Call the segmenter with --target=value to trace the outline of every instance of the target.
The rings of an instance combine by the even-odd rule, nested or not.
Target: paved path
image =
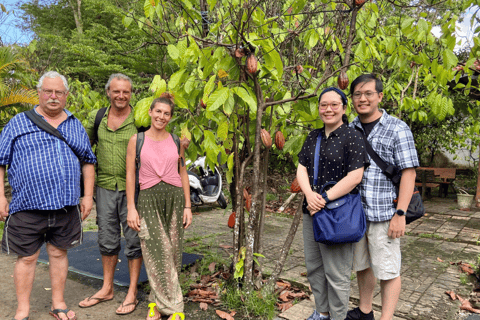
[[[457,266],[449,263],[462,261],[475,264],[480,253],[480,247],[477,243],[480,239],[480,210],[474,209],[470,212],[456,210],[456,203],[451,199],[434,198],[426,202],[427,216],[407,226],[408,235],[402,238],[402,275],[403,289],[394,319],[445,319],[449,320],[465,319],[470,315],[459,311],[459,301],[451,301],[444,292],[452,289],[466,298],[473,287],[469,284],[462,284],[463,277]],[[212,210],[194,216],[193,226],[186,231],[186,239],[196,239],[185,244],[192,247],[200,241],[211,246],[211,250],[216,250],[228,256],[228,249],[223,249],[219,245],[232,245],[232,230],[227,227],[229,213],[222,210]],[[117,292],[114,300],[89,309],[79,309],[76,305],[80,299],[97,291],[101,282],[97,280],[86,280],[70,274],[67,283],[66,301],[77,313],[79,319],[96,319],[100,313],[102,319],[121,319],[113,314],[125,295],[121,288],[117,288]],[[292,220],[287,217],[271,215],[266,218],[264,241],[264,253],[266,257],[262,263],[265,271],[271,271],[279,254]],[[0,273],[2,277],[0,300],[0,319],[11,319],[15,310],[15,294],[12,275],[15,258],[0,253]],[[44,266],[38,266],[36,272],[36,276],[32,299],[32,320],[52,319],[48,314],[50,299],[48,269]],[[303,253],[302,227],[300,223],[281,277],[308,286],[308,280],[300,274],[306,271]],[[314,303],[310,300],[304,300],[280,315],[280,319],[301,320],[305,319],[311,314]],[[141,305],[132,315],[120,317],[125,320],[136,319],[144,319],[147,302],[146,296],[140,295]],[[352,308],[358,301],[358,291],[356,280],[352,280],[351,301]],[[380,294],[377,286],[374,301],[376,311],[380,310]],[[376,312],[377,319],[381,316]]]

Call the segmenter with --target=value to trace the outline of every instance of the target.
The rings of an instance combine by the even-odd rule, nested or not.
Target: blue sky
[[[0,36],[4,44],[15,44],[13,43],[22,44],[28,44],[31,40],[33,36],[32,34],[28,34],[22,33],[22,31],[15,27],[16,22],[19,11],[15,9],[15,5],[18,0],[0,0],[0,3],[3,4],[10,13],[7,15],[0,11]]]

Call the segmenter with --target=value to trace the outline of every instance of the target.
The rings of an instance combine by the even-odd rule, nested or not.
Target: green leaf
[[[171,44],[170,43],[167,47],[167,52],[168,50],[169,55],[172,59],[172,60],[176,61],[179,57],[180,54],[179,51],[175,45]]]
[[[170,80],[168,83],[168,89],[173,91],[177,91],[177,87],[181,82],[182,77],[186,70],[184,69],[182,69],[173,74],[170,78]]]
[[[154,93],[155,93],[155,98],[160,96],[162,93],[166,91],[167,85],[165,80],[160,77],[160,75],[155,75],[149,88],[150,91]]]
[[[216,110],[225,103],[228,98],[229,94],[229,89],[227,88],[221,88],[212,93],[208,100],[207,106],[207,110],[210,111],[214,111]]]
[[[418,31],[421,32],[427,33],[429,28],[428,25],[428,23],[423,19],[419,19],[418,23],[417,24]]]
[[[256,101],[244,88],[240,87],[235,87],[231,89],[233,90],[232,91],[247,104],[250,108],[255,110],[257,109],[257,105]]]
[[[188,109],[188,102],[184,98],[177,94],[174,99],[176,105],[181,108],[184,109]]]
[[[234,153],[232,152],[229,156],[227,162],[228,171],[229,170],[233,170],[234,164]]]
[[[216,75],[213,75],[209,80],[205,86],[204,89],[203,99],[204,103],[207,103],[210,95],[213,90],[215,85]]]
[[[227,121],[223,121],[218,127],[217,132],[217,136],[221,141],[225,141],[227,139],[228,135],[228,129],[229,125]]]
[[[451,69],[452,67],[457,65],[458,61],[458,59],[454,53],[450,50],[444,50],[442,55],[445,69]]]

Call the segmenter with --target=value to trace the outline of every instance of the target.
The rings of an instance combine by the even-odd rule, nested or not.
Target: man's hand
[[[130,228],[138,232],[140,231],[140,220],[137,209],[135,208],[131,208],[133,209],[128,209],[127,219],[127,223]]]
[[[80,205],[80,209],[82,217],[82,221],[86,219],[89,215],[93,207],[93,196],[84,196]]]
[[[394,215],[390,221],[388,232],[388,236],[393,239],[399,238],[403,236],[405,233],[406,222],[406,218],[405,215],[401,216],[394,214]]]
[[[5,196],[0,196],[0,221],[5,221],[6,217],[8,216],[9,210],[9,204]]]

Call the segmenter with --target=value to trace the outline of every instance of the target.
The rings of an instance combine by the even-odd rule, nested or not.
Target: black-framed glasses
[[[46,95],[49,97],[51,97],[55,92],[55,96],[60,98],[66,95],[67,93],[67,91],[63,91],[47,89],[42,89],[41,91]]]
[[[375,95],[373,94],[379,93],[375,91],[368,91],[366,92],[356,92],[352,94],[353,99],[357,100],[361,98],[362,95],[365,95],[366,99],[371,98]]]

